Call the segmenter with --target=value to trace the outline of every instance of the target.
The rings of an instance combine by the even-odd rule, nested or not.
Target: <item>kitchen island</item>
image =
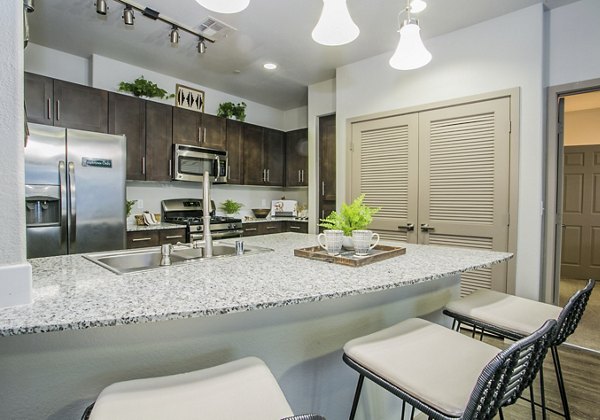
[[[341,347],[348,339],[371,332],[412,316],[424,316],[441,322],[440,310],[447,301],[458,296],[460,273],[506,260],[511,254],[494,252],[403,244],[408,249],[406,255],[359,268],[354,268],[295,257],[292,249],[315,245],[316,235],[285,233],[243,239],[246,244],[273,248],[272,252],[209,260],[200,260],[144,272],[119,276],[77,255],[32,260],[34,304],[0,310],[0,362],[1,392],[0,418],[38,418],[75,419],[104,386],[119,380],[177,373],[206,367],[249,355],[261,357],[271,367],[295,412],[319,412],[331,419],[348,417],[356,375],[341,362]],[[395,402],[367,386],[369,404],[364,404],[362,418],[386,418],[388,411],[393,411]]]

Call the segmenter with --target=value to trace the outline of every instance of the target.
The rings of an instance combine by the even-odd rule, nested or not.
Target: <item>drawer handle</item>
[[[256,228],[246,228],[243,230],[248,231],[255,231],[258,229]]]
[[[132,242],[134,242],[149,241],[153,239],[149,237],[148,237],[144,238],[136,238],[132,239]]]
[[[270,226],[265,227],[268,229],[276,229],[279,227]]]
[[[290,229],[298,230],[302,229],[300,227],[296,226],[290,226]]]
[[[181,238],[184,236],[182,235],[168,235],[167,234],[166,239],[172,239]]]

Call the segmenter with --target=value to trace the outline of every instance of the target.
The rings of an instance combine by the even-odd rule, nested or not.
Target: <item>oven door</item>
[[[199,182],[203,182],[203,173],[207,170],[213,183],[227,183],[227,170],[228,160],[226,151],[208,149],[187,145],[175,144],[173,153],[175,165],[173,176],[173,180]]]
[[[213,240],[222,239],[228,238],[241,237],[244,231],[240,229],[236,229],[232,230],[215,231],[215,232],[211,231],[211,236]],[[203,240],[203,232],[195,232],[189,234],[188,242],[199,240]]]

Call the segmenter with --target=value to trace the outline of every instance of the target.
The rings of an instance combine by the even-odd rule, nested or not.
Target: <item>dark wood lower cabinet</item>
[[[308,223],[306,222],[301,222],[287,221],[289,222],[284,222],[286,223],[286,227],[285,231],[299,233],[308,233]]]
[[[178,242],[185,242],[185,229],[164,229],[160,230],[136,231],[127,232],[127,249],[157,246],[168,243],[175,244]]]
[[[288,232],[304,233],[308,233],[308,222],[283,221],[272,221],[268,222],[243,223],[243,236],[246,237],[260,235]]]

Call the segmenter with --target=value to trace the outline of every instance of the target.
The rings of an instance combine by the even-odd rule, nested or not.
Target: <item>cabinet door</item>
[[[286,133],[286,163],[285,167],[286,171],[286,186],[304,186],[308,185],[307,175],[308,169],[308,133],[307,129],[300,129]]]
[[[150,101],[146,101],[146,180],[151,181],[171,181],[172,173],[173,116],[172,111],[173,107],[163,104]]]
[[[177,244],[178,242],[185,243],[186,241],[186,229],[165,229],[159,231],[159,245],[166,244]]]
[[[243,226],[243,236],[246,237],[252,236],[256,236],[260,234],[259,229],[259,227],[260,223],[244,223]]]
[[[97,132],[107,133],[108,129],[108,92],[106,91],[68,82],[58,80],[54,80],[54,125],[61,127],[78,129]]]
[[[159,233],[156,229],[152,231],[135,231],[127,232],[127,249],[138,248],[155,246],[159,245]]]
[[[263,162],[263,128],[261,127],[249,124],[244,124],[243,129],[244,147],[243,145],[244,154],[243,152],[244,182],[247,185],[265,185],[266,179],[266,169]]]
[[[24,91],[28,122],[44,124],[49,125],[53,125],[53,79],[46,77],[30,73],[25,73],[24,78],[25,82]]]
[[[264,147],[263,145],[264,155],[263,159],[265,167],[267,170],[267,185],[274,185],[283,186],[284,182],[285,145],[285,139],[283,131],[265,128],[263,137]]]
[[[226,119],[226,148],[228,155],[228,183],[235,184],[243,184],[243,123],[230,119]]]
[[[287,231],[291,232],[300,233],[308,233],[308,223],[306,222],[298,222],[290,221],[288,222],[287,223]]]
[[[226,143],[226,119],[208,114],[202,114],[202,138],[203,142],[202,145],[207,147],[224,150]]]
[[[108,120],[108,132],[111,134],[123,134],[126,136],[127,154],[127,167],[126,178],[129,180],[145,180],[144,168],[145,148],[146,137],[145,128],[145,101],[135,97],[118,94],[110,92],[109,97]]]
[[[175,107],[173,109],[173,143],[180,144],[185,144],[198,146],[202,145],[203,132],[202,127],[202,113],[197,112]]]
[[[283,223],[285,222],[277,221],[275,222],[263,222],[259,224],[259,233],[262,234],[272,234],[279,233],[283,232]]]

